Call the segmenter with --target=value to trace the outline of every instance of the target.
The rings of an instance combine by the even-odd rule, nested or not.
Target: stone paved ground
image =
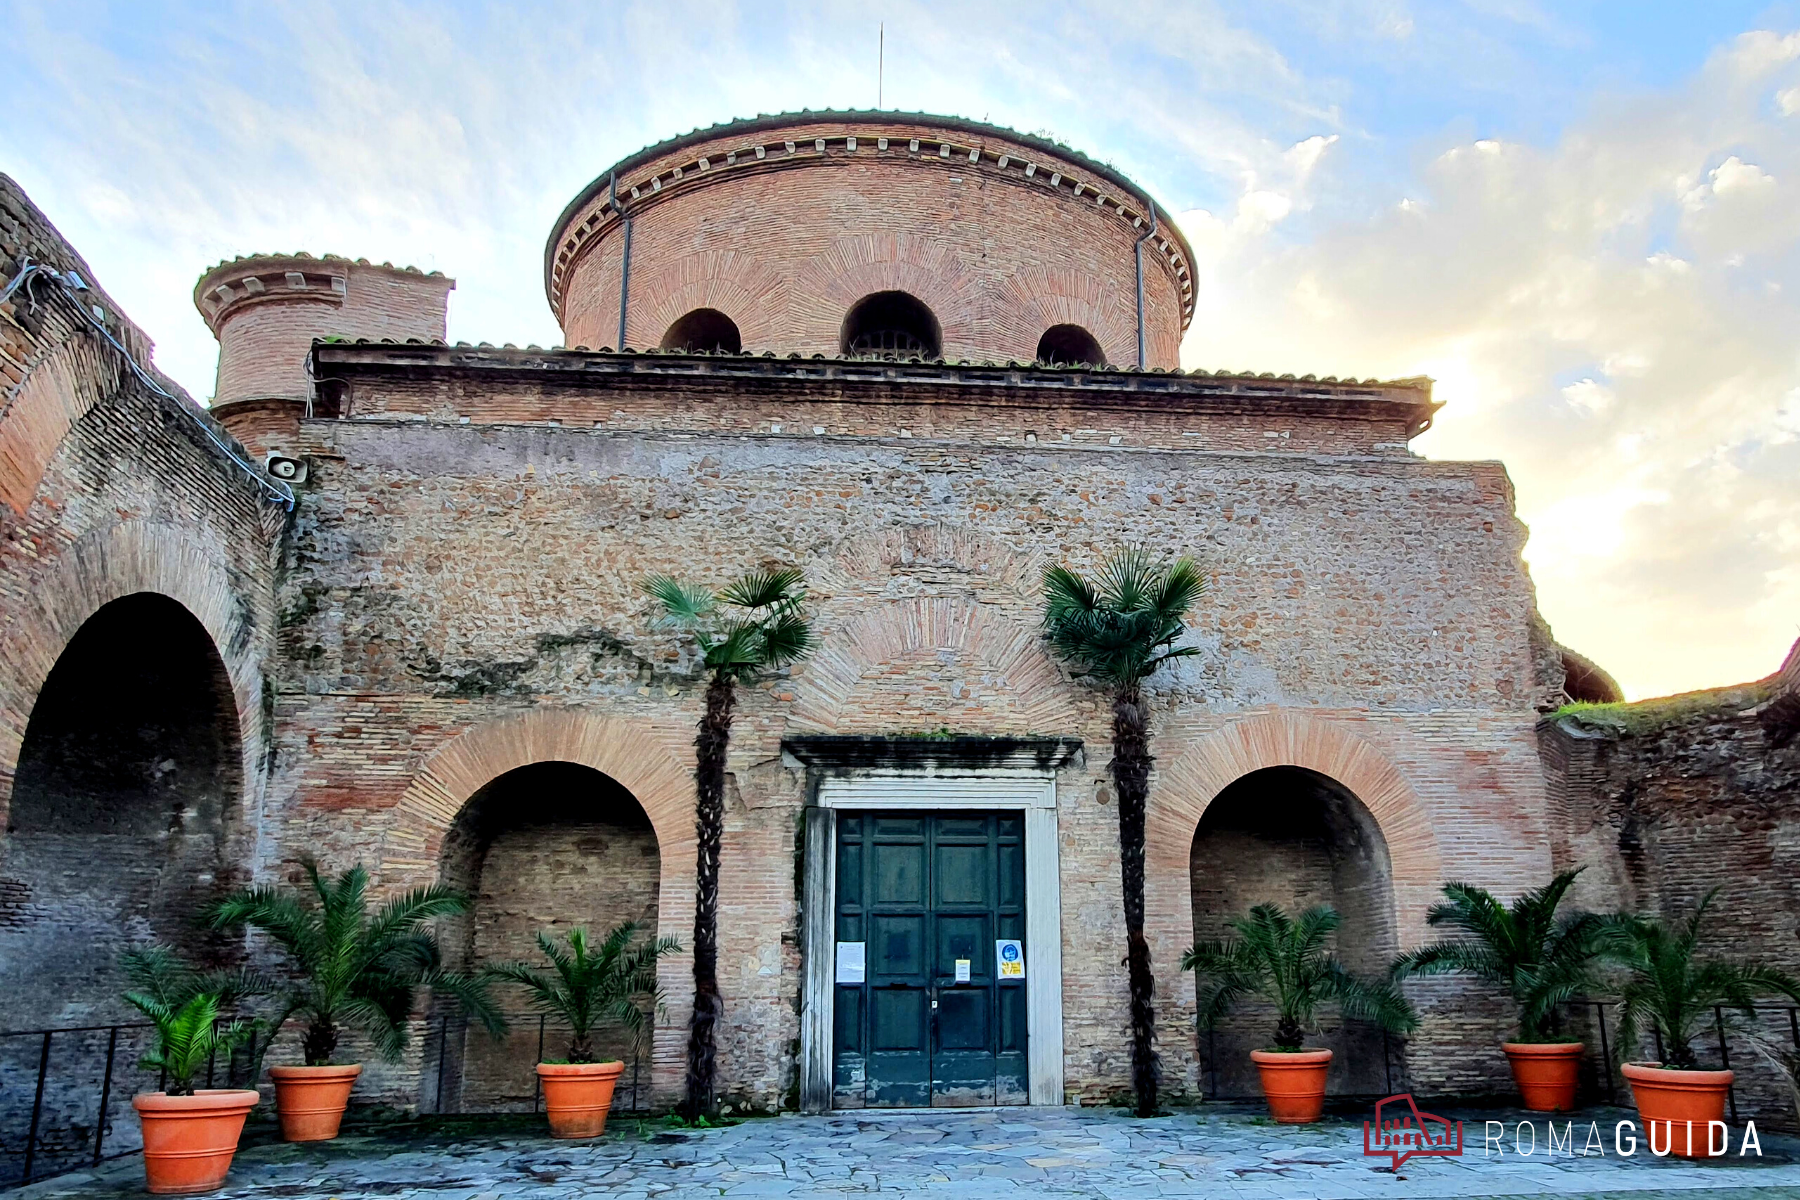
[[[657,1122],[620,1121],[596,1143],[559,1143],[528,1133],[398,1130],[361,1134],[313,1148],[256,1143],[241,1150],[224,1196],[231,1200],[344,1200],[371,1195],[406,1200],[543,1200],[595,1196],[634,1200],[699,1197],[852,1197],[902,1194],[1003,1200],[1007,1197],[1136,1197],[1313,1198],[1515,1196],[1680,1197],[1684,1200],[1769,1200],[1800,1196],[1800,1141],[1763,1132],[1763,1157],[1694,1164],[1651,1157],[1641,1142],[1634,1159],[1612,1154],[1613,1124],[1635,1115],[1619,1109],[1584,1112],[1574,1140],[1580,1145],[1588,1121],[1597,1121],[1606,1141],[1605,1157],[1547,1156],[1542,1143],[1530,1158],[1482,1156],[1483,1120],[1518,1114],[1446,1112],[1469,1123],[1463,1158],[1408,1161],[1396,1175],[1362,1153],[1361,1118],[1339,1117],[1300,1130],[1273,1126],[1250,1109],[1209,1110],[1143,1121],[1112,1111],[1064,1109],[777,1117],[714,1130],[680,1131]],[[114,1200],[141,1190],[141,1164],[134,1158],[23,1188],[9,1200]]]

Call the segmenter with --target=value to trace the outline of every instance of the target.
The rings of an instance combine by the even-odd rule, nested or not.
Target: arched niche
[[[1102,367],[1106,365],[1104,353],[1095,337],[1086,329],[1076,324],[1058,324],[1047,329],[1039,340],[1035,356],[1038,363],[1046,365]]]
[[[1390,859],[1384,834],[1368,808],[1339,781],[1302,767],[1280,766],[1252,771],[1231,783],[1209,804],[1193,836],[1189,859],[1194,940],[1199,941],[1232,937],[1231,922],[1259,904],[1273,903],[1292,917],[1315,905],[1330,905],[1342,920],[1330,947],[1348,969],[1366,975],[1381,975],[1398,952]],[[1259,1086],[1248,1052],[1270,1044],[1275,1022],[1273,1006],[1247,1001],[1213,1029],[1199,1031],[1204,1085],[1211,1096],[1254,1096]],[[1335,1051],[1327,1086],[1330,1094],[1355,1095],[1379,1093],[1386,1087],[1388,1046],[1379,1030],[1363,1022],[1343,1020],[1331,1005],[1320,1010],[1321,1028],[1307,1043]]]
[[[6,827],[6,883],[23,901],[16,916],[0,921],[0,959],[13,986],[9,999],[14,1025],[48,1023],[111,1008],[121,947],[163,941],[193,956],[219,949],[195,928],[200,913],[231,883],[229,839],[244,780],[237,706],[230,677],[208,630],[183,604],[163,594],[138,591],[101,605],[70,637],[36,694],[20,745]]]
[[[919,358],[929,360],[940,356],[941,332],[937,319],[927,306],[915,296],[903,291],[884,291],[868,295],[852,306],[844,321],[841,346],[845,356],[893,359]]]
[[[729,316],[715,308],[705,307],[689,311],[670,325],[661,342],[661,349],[678,351],[738,353],[742,351],[742,340],[738,326]]]
[[[572,928],[585,928],[594,944],[623,922],[637,925],[639,942],[656,937],[660,910],[661,852],[651,820],[635,796],[617,780],[589,766],[565,761],[543,761],[512,769],[484,785],[465,804],[445,836],[440,853],[440,881],[471,898],[470,910],[445,922],[441,934],[447,964],[467,972],[514,960],[547,966],[535,939],[541,930],[560,942]],[[494,992],[515,1028],[498,1044],[478,1030],[464,1030],[448,1011],[458,1046],[450,1045],[443,1109],[468,1112],[530,1111],[534,1102],[539,1026],[520,987],[500,984]],[[604,1059],[619,1058],[628,1065],[617,1104],[623,1109],[648,1099],[652,1048],[648,1030],[640,1041],[609,1023],[595,1033],[596,1048]],[[560,1058],[566,1034],[552,1022],[545,1030],[544,1055]]]

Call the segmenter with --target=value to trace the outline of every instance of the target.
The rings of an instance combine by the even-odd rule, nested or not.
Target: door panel
[[[1017,1104],[1027,1103],[1025,981],[996,979],[996,938],[1024,938],[1023,819],[1016,813],[897,814],[844,812],[838,818],[836,931],[839,942],[865,940],[865,979],[835,987],[834,1102],[838,1107]],[[957,961],[967,960],[967,979],[957,980]]]

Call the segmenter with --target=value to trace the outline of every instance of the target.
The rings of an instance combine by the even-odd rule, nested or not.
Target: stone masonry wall
[[[1004,451],[942,439],[490,426],[364,419],[307,422],[311,464],[284,585],[270,853],[288,861],[305,848],[346,860],[402,836],[420,768],[484,729],[508,727],[536,712],[656,730],[673,788],[688,770],[701,690],[693,662],[652,631],[637,581],[654,570],[715,579],[775,561],[801,564],[813,586],[821,647],[812,660],[745,692],[734,735],[724,860],[721,974],[728,1005],[720,1055],[727,1094],[766,1107],[792,1103],[800,973],[796,858],[803,778],[778,752],[787,733],[954,730],[1077,735],[1089,752],[1059,780],[1065,944],[1066,1068],[1070,1093],[1103,1101],[1126,1080],[1115,811],[1103,782],[1110,734],[1104,698],[1048,661],[1037,635],[1037,574],[1051,560],[1085,567],[1130,541],[1199,554],[1215,581],[1191,636],[1203,655],[1177,665],[1152,691],[1159,758],[1167,769],[1257,713],[1302,707],[1402,764],[1441,862],[1505,888],[1534,881],[1548,862],[1531,728],[1530,595],[1504,475],[1488,464],[1431,464],[1408,457],[1196,453],[1037,443]],[[1152,916],[1172,1092],[1198,1088],[1190,983],[1174,967],[1193,934],[1188,857],[1205,793],[1187,767],[1157,794],[1184,829],[1167,837],[1180,865],[1162,874]],[[657,1053],[662,1096],[678,1081],[683,994],[674,986]],[[663,876],[663,931],[687,939],[688,877]],[[419,881],[434,868],[388,850],[383,883]],[[434,790],[429,822],[448,826],[470,794]],[[1423,927],[1418,885],[1401,896],[1403,941]],[[1401,828],[1398,856],[1421,835]]]
[[[274,547],[286,517],[207,435],[230,439],[169,381],[156,377],[173,399],[154,395],[51,282],[43,279],[1,307],[0,502],[0,887],[0,978],[7,996],[6,1029],[104,1023],[135,1018],[119,999],[115,954],[124,945],[160,939],[228,956],[234,949],[195,938],[192,906],[247,876],[269,750],[261,663],[273,633]],[[160,688],[173,676],[208,693],[188,709],[213,713],[216,729],[190,729],[154,762],[132,746],[118,779],[137,782],[108,800],[105,812],[79,808],[79,791],[12,811],[22,754],[41,689],[78,631],[104,606],[149,592],[181,606],[194,638],[168,637],[166,627],[140,621],[95,661],[72,662],[64,712],[79,718],[83,688],[128,705],[133,687]],[[13,279],[25,259],[79,272],[90,289],[81,299],[140,362],[149,365],[150,343],[113,305],[88,268],[11,181],[0,177],[0,274]],[[51,1050],[56,1079],[46,1093],[37,1167],[51,1170],[65,1153],[92,1152],[105,1034],[98,1039],[59,1034]],[[136,1132],[128,1097],[146,1083],[134,1066],[142,1047],[128,1035],[121,1045],[107,1147],[126,1150]],[[0,1095],[0,1128],[18,1129],[12,1102],[31,1104],[37,1062],[14,1062],[9,1048]],[[21,1164],[23,1146],[9,1140],[0,1156],[0,1182]],[[179,685],[161,713],[143,708],[152,728],[180,708]],[[59,719],[64,749],[88,744],[76,725]],[[188,778],[182,770],[220,754],[233,758]],[[164,664],[119,658],[159,651],[171,656]],[[39,745],[53,757],[60,734]]]
[[[1707,920],[1701,953],[1729,958],[1762,960],[1800,974],[1800,740],[1771,718],[1784,681],[1773,676],[1759,683],[1571,713],[1540,726],[1560,868],[1587,866],[1573,898],[1595,911],[1625,910],[1684,921],[1707,891],[1721,888]],[[1792,1124],[1796,1115],[1768,1067],[1747,1043],[1730,1043],[1731,1064],[1740,1074],[1738,1102],[1762,1120]],[[1787,1014],[1773,1011],[1764,1029],[1778,1044],[1792,1044]],[[1696,1047],[1704,1059],[1717,1057],[1716,1039],[1704,1037]]]

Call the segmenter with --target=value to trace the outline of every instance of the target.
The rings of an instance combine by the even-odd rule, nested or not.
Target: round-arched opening
[[[440,879],[473,900],[468,912],[445,922],[441,933],[446,964],[466,971],[509,960],[546,965],[535,939],[540,930],[558,939],[580,926],[596,941],[625,921],[638,925],[640,942],[655,936],[659,911],[660,849],[650,820],[630,790],[598,770],[570,762],[548,760],[500,774],[469,799],[448,832],[440,858]],[[448,1005],[434,1005],[433,1022],[447,1021],[437,1046],[427,1048],[423,1108],[448,1112],[533,1111],[539,1026],[522,989],[508,985],[495,990],[502,1008],[513,1015],[511,1034],[498,1044],[478,1027],[470,1029]],[[627,1063],[614,1106],[622,1111],[638,1107],[634,1086],[648,1099],[650,1051],[648,1032],[639,1044],[620,1027],[596,1029],[594,1041],[602,1059],[617,1058]],[[554,1021],[545,1028],[544,1056],[555,1060],[567,1050]]]
[[[1624,700],[1622,689],[1608,673],[1591,660],[1574,651],[1564,648],[1562,652],[1562,663],[1565,673],[1563,690],[1571,702],[1581,702],[1597,704],[1618,703]]]
[[[0,958],[8,968],[11,1025],[49,1025],[70,1017],[113,1012],[117,952],[126,944],[159,940],[197,957],[220,948],[196,931],[196,916],[233,882],[227,837],[242,778],[236,703],[224,665],[205,627],[180,603],[158,593],[137,593],[102,606],[81,626],[59,657],[37,695],[21,746],[7,825],[6,875],[29,902],[0,922]]]
[[[1274,767],[1253,772],[1234,781],[1212,801],[1195,832],[1190,861],[1195,941],[1232,937],[1230,922],[1260,903],[1275,903],[1291,916],[1313,905],[1331,905],[1342,918],[1332,949],[1349,970],[1371,975],[1385,971],[1398,949],[1391,866],[1385,840],[1372,814],[1350,791],[1329,777],[1298,767]],[[1248,1052],[1270,1045],[1276,1021],[1273,1006],[1245,1002],[1212,1031],[1199,1031],[1204,1087],[1215,1098],[1260,1096],[1260,1085]],[[1309,1031],[1308,1044],[1334,1050],[1327,1090],[1338,1095],[1381,1093],[1387,1082],[1385,1044],[1380,1029],[1364,1022],[1345,1020],[1329,1006],[1318,1014],[1323,1031]]]
[[[857,302],[847,314],[842,331],[842,350],[846,356],[891,359],[921,358],[932,359],[940,355],[941,333],[937,319],[919,299],[905,292],[887,291],[872,294]]]
[[[695,352],[720,352],[739,353],[743,349],[740,333],[735,322],[721,311],[711,308],[700,308],[691,311],[679,318],[669,327],[661,342],[661,349]]]
[[[1060,324],[1050,327],[1041,337],[1036,353],[1036,362],[1047,365],[1080,365],[1100,367],[1105,365],[1105,357],[1098,342],[1090,332],[1081,326],[1072,324]]]

